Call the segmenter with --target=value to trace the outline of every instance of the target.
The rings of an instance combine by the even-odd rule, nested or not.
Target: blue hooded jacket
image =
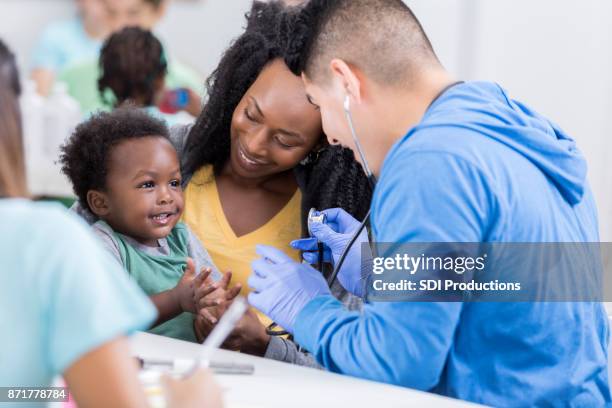
[[[599,241],[596,206],[586,179],[587,166],[574,141],[554,124],[508,96],[504,90],[494,83],[475,82],[456,85],[439,97],[428,109],[421,122],[396,143],[386,157],[373,198],[371,224],[376,242],[594,242]],[[366,304],[361,313],[346,311],[333,297],[318,297],[309,303],[296,318],[295,339],[314,354],[319,362],[332,371],[423,390],[495,406],[569,405],[600,406],[610,402],[607,367],[608,322],[602,303],[486,303],[396,302]]]

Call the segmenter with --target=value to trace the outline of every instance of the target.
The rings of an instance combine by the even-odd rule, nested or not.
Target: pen
[[[194,359],[153,359],[136,357],[142,369],[147,370],[170,372],[177,374],[188,372],[193,369]],[[227,363],[221,362],[210,361],[207,368],[211,369],[215,374],[227,374],[248,375],[254,373],[254,366],[250,364]]]
[[[219,348],[230,334],[248,308],[247,300],[243,297],[237,297],[223,315],[215,327],[202,344],[199,357],[194,360],[192,368],[186,375],[188,376],[200,367],[208,367],[210,364],[210,358],[215,349]]]

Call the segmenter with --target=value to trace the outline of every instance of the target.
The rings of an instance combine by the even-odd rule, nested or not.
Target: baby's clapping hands
[[[229,306],[234,299],[240,292],[242,287],[238,282],[234,287],[229,288],[232,276],[232,272],[225,272],[221,280],[217,282],[212,281],[210,269],[203,269],[201,273],[194,279],[194,300],[199,314],[211,324],[214,325]]]
[[[215,283],[211,277],[212,272],[212,268],[203,268],[197,276],[195,273],[195,265],[192,259],[188,257],[186,267],[183,275],[177,284],[171,291],[172,296],[182,312],[189,312],[195,314],[200,314],[214,325],[227,308],[233,299],[237,296],[241,289],[241,285],[237,284],[233,288],[229,288],[230,281],[232,276],[231,272],[224,273],[222,279]]]

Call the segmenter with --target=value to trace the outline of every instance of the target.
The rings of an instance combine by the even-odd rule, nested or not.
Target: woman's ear
[[[110,209],[107,196],[105,193],[95,190],[90,190],[87,194],[87,201],[88,205],[91,210],[96,216],[101,217],[107,216],[110,212]]]
[[[317,162],[320,154],[323,150],[329,146],[326,136],[322,136],[318,142],[308,154],[299,164],[304,165],[312,164]]]
[[[320,138],[320,139],[313,149],[314,152],[318,152],[317,153],[326,148],[330,145],[329,144],[327,137],[325,135]]]

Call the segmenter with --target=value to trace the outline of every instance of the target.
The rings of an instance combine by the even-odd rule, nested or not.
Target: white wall
[[[166,47],[183,61],[187,62],[207,76],[214,70],[223,52],[229,45],[231,40],[241,33],[245,24],[244,14],[248,11],[252,2],[251,0],[202,0],[198,1],[175,1],[164,20],[160,25],[158,32],[165,41]]]
[[[22,70],[25,70],[29,63],[31,50],[37,39],[47,23],[59,19],[68,17],[74,13],[74,8],[72,2],[67,0],[0,0],[0,37],[6,42],[17,55],[18,60]]]
[[[576,139],[579,146],[588,159],[589,167],[589,179],[594,189],[599,208],[603,240],[612,240],[612,175],[610,170],[612,141],[609,136],[612,129],[609,120],[612,104],[612,28],[609,21],[612,14],[612,2],[605,0],[589,0],[578,3],[570,0],[542,0],[534,1],[520,0],[487,2],[479,0],[479,17],[480,35],[475,45],[477,63],[471,78],[495,79],[511,90],[514,94],[559,124]]]
[[[569,0],[406,0],[421,20],[444,64],[459,78],[467,80],[479,79],[496,81],[509,90],[513,97],[522,101],[557,123],[576,139],[579,147],[587,158],[589,166],[589,178],[599,206],[601,239],[612,242],[612,124],[609,119],[612,112],[612,25],[609,20],[612,15],[612,3],[608,0],[587,0],[579,2]]]

